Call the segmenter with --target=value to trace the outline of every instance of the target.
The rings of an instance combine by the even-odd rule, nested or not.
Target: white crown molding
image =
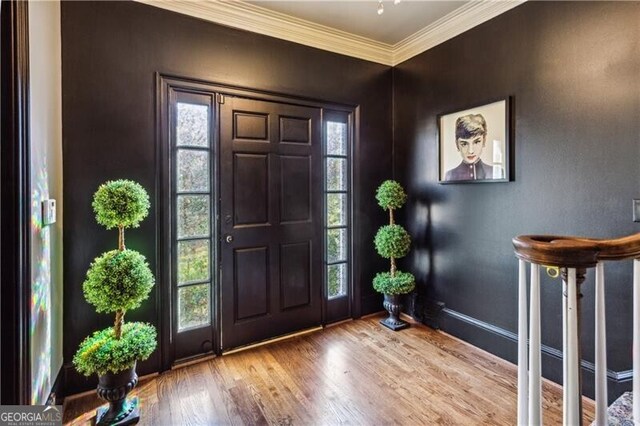
[[[527,0],[504,0],[472,1],[467,3],[440,19],[394,45],[387,44],[277,12],[238,0],[135,0],[142,3],[231,27],[265,35],[317,48],[390,66],[394,66],[521,4]]]
[[[392,58],[392,46],[363,37],[294,17],[240,1],[223,1],[217,0],[207,1],[174,0],[137,0],[139,2],[221,24],[227,26],[257,33],[337,53],[391,66]]]
[[[497,1],[471,1],[394,45],[392,64],[394,66],[442,43],[491,19],[525,2],[527,0],[511,0]]]

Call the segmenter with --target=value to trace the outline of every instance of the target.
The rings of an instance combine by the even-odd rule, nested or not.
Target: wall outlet
[[[634,199],[632,200],[633,210],[633,221],[636,222],[640,222],[640,199]]]
[[[56,200],[54,199],[42,200],[42,222],[44,226],[52,224],[56,222]]]

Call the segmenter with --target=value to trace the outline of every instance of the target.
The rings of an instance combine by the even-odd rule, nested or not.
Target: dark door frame
[[[358,170],[354,159],[360,147],[359,138],[359,106],[338,103],[222,84],[159,72],[155,74],[156,84],[156,117],[157,165],[156,182],[158,206],[157,261],[158,268],[156,275],[159,288],[158,312],[159,343],[161,356],[160,371],[170,370],[175,362],[173,349],[172,314],[173,306],[171,283],[171,263],[170,234],[171,218],[169,213],[171,209],[170,173],[168,169],[170,153],[166,150],[169,145],[170,127],[167,108],[169,92],[174,89],[198,93],[213,93],[224,96],[237,96],[259,100],[277,102],[303,106],[316,107],[326,110],[347,112],[352,114],[354,133],[352,143],[352,187],[357,189],[359,182]],[[354,237],[352,244],[354,254],[351,265],[352,271],[351,290],[352,305],[351,314],[354,319],[361,316],[361,295],[360,286],[354,284],[359,275],[360,260],[356,252],[357,241]],[[357,216],[359,201],[355,190],[351,213],[354,219],[352,231],[353,236],[359,235]],[[212,304],[214,322],[219,325],[221,320],[219,307],[220,289],[219,287]],[[322,310],[322,323],[325,324],[325,303],[323,297]],[[220,355],[219,345],[216,341],[215,354]],[[220,252],[220,241],[217,241],[216,253]],[[220,331],[217,327],[214,332],[219,339]],[[215,226],[219,228],[217,220]],[[218,228],[215,235],[219,235]]]
[[[1,132],[0,159],[0,369],[0,404],[29,404],[30,398],[29,311],[31,266],[30,261],[30,228],[29,91],[28,1],[1,0],[0,71],[1,82],[0,95]]]

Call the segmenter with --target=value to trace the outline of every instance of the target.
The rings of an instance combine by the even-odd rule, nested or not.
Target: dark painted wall
[[[420,286],[415,315],[423,315],[428,300],[444,301],[447,307],[441,319],[442,329],[510,360],[516,361],[517,303],[517,263],[510,240],[516,235],[536,233],[582,235],[607,238],[640,232],[640,225],[631,222],[631,199],[640,195],[640,2],[530,2],[518,7],[394,68],[394,173],[407,188],[411,198],[403,216],[415,238],[414,250],[404,265],[418,276]],[[506,95],[514,96],[515,126],[515,180],[511,183],[438,185],[436,115]],[[631,369],[631,262],[606,265],[609,369],[619,373]],[[562,349],[560,281],[544,279],[542,289],[543,323],[542,341],[547,346],[543,359],[545,375],[561,382],[562,367],[555,349]],[[593,270],[583,286],[583,358],[593,362]],[[591,393],[589,368],[585,369],[585,389]]]
[[[355,196],[362,201],[356,214],[361,228],[355,239],[356,251],[363,262],[354,282],[362,284],[362,314],[380,309],[380,298],[371,291],[370,281],[375,271],[384,269],[386,263],[375,255],[371,242],[377,226],[386,219],[373,198],[377,185],[391,175],[391,71],[388,67],[210,23],[140,4],[126,2],[63,2],[62,7],[64,173],[64,203],[65,217],[64,254],[65,286],[64,351],[65,363],[70,361],[81,339],[92,331],[110,325],[112,315],[98,315],[84,300],[81,287],[87,268],[94,257],[117,246],[117,232],[105,230],[96,224],[90,205],[93,193],[104,180],[124,177],[136,180],[149,190],[152,202],[151,212],[140,228],[127,231],[127,245],[146,255],[153,269],[157,271],[156,254],[157,213],[155,109],[155,71],[249,88],[360,106],[360,140],[355,167],[359,184],[355,189]],[[155,291],[143,307],[126,315],[128,320],[143,320],[156,323],[158,299]],[[70,372],[67,387],[72,392],[92,385],[89,381],[82,382]],[[141,374],[157,370],[159,363],[157,350],[152,358],[140,367]]]

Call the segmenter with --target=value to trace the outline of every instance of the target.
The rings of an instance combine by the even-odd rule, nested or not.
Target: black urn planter
[[[137,396],[130,399],[126,397],[138,383],[138,377],[135,370],[137,365],[135,363],[131,368],[117,373],[109,373],[99,376],[99,383],[97,389],[98,396],[109,403],[109,408],[102,407],[97,410],[96,425],[130,425],[137,424],[140,418],[139,407],[139,400]]]
[[[389,317],[386,318],[380,321],[381,324],[394,331],[400,330],[409,327],[409,323],[402,320],[399,317],[402,305],[400,303],[400,295],[394,295],[384,294],[384,299],[383,306],[389,313]]]

